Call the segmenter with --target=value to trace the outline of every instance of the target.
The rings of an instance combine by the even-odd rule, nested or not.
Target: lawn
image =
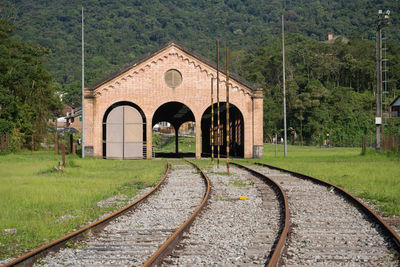
[[[195,137],[192,137],[180,136],[178,140],[178,146],[179,152],[190,153],[195,153],[196,146],[195,143]],[[172,135],[168,136],[166,134],[164,138],[167,138],[168,141],[162,146],[158,146],[155,148],[155,152],[170,153],[175,153],[175,135]]]
[[[252,162],[261,162],[306,174],[328,181],[336,185],[343,187],[348,191],[359,197],[370,200],[385,216],[389,216],[393,215],[400,216],[400,155],[391,153],[376,153],[372,150],[368,150],[366,155],[361,155],[361,148],[327,148],[299,146],[288,146],[288,156],[284,159],[283,146],[278,144],[278,154],[275,158],[275,145],[264,145],[264,156],[262,159],[246,160]]]
[[[54,169],[61,157],[49,152],[27,153],[0,155],[0,259],[14,256],[55,239],[96,219],[103,214],[126,204],[126,200],[110,206],[98,207],[97,202],[113,196],[124,196],[132,197],[142,188],[155,185],[160,179],[166,168],[166,160],[157,160],[149,161],[145,160],[127,161],[107,160],[91,158],[82,159],[72,155],[67,157],[67,167],[61,172]],[[17,229],[17,234],[4,234],[4,229]]]

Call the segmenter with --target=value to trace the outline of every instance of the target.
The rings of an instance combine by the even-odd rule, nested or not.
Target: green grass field
[[[116,209],[120,206],[124,205],[123,201],[118,204],[107,207],[98,207],[97,202],[113,196],[122,194],[131,197],[135,195],[138,189],[155,185],[165,171],[166,161],[162,160],[146,161],[147,160],[127,161],[108,160],[89,158],[83,159],[73,156],[67,156],[67,166],[63,172],[55,171],[54,167],[61,158],[49,152],[36,152],[32,154],[29,152],[20,154],[0,155],[0,259],[10,257],[48,242],[84,225],[105,213]],[[3,234],[3,229],[17,229],[17,234]]]
[[[195,153],[196,146],[195,145],[195,137],[185,137],[181,136],[178,140],[178,149],[180,149],[180,152],[189,153]],[[169,153],[175,153],[175,136],[170,136],[167,143],[161,147],[157,147],[155,148],[155,152]]]
[[[361,148],[326,148],[299,146],[288,146],[288,157],[284,159],[283,146],[278,144],[278,156],[275,157],[275,145],[264,145],[264,158],[256,160],[244,160],[250,162],[261,162],[295,171],[328,181],[336,185],[344,188],[358,197],[370,200],[385,216],[389,216],[393,215],[400,216],[400,156],[392,153],[387,153],[377,154],[372,150],[368,150],[366,155],[361,155]]]

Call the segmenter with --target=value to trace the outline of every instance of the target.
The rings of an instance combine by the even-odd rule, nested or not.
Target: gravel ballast
[[[211,197],[207,207],[195,221],[178,246],[169,257],[164,260],[164,266],[176,265],[181,266],[231,266],[264,265],[274,242],[277,237],[280,225],[280,207],[274,191],[265,183],[247,172],[237,168],[230,168],[231,174],[226,176],[226,167],[221,165],[219,170],[215,165],[212,170],[206,173],[211,181],[212,186]],[[240,197],[248,197],[240,201]]]
[[[291,232],[286,243],[286,252],[283,256],[283,264],[287,266],[310,265],[327,265],[336,266],[340,265],[361,266],[396,266],[400,264],[398,255],[394,248],[394,244],[386,237],[381,229],[364,213],[340,195],[336,193],[334,189],[292,176],[292,175],[267,168],[257,166],[252,169],[264,174],[282,186],[287,195],[289,204],[291,224]]]
[[[192,213],[202,200],[205,190],[205,186],[202,177],[188,164],[178,161],[171,165],[173,166],[166,180],[159,190],[133,211],[128,212],[109,223],[100,233],[89,237],[82,241],[71,244],[69,248],[64,248],[56,253],[49,254],[48,256],[40,260],[36,265],[57,266],[103,266],[107,265],[122,266],[139,266],[149,258],[157,249]]]

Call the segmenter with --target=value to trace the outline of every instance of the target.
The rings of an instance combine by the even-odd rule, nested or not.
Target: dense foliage
[[[154,0],[150,1],[136,0],[111,1],[107,0],[61,0],[57,1],[41,0],[30,1],[26,0],[0,0],[1,15],[10,18],[19,26],[15,34],[26,41],[34,42],[51,49],[52,55],[46,65],[55,76],[57,82],[61,84],[65,94],[67,103],[76,106],[80,103],[73,95],[80,94],[81,57],[81,4],[85,10],[86,70],[86,84],[93,84],[128,63],[163,45],[169,41],[174,40],[209,58],[214,58],[215,38],[228,41],[234,58],[232,60],[234,71],[239,71],[239,60],[235,58],[245,51],[255,51],[261,42],[271,40],[280,33],[280,24],[281,14],[285,12],[287,32],[300,33],[319,41],[326,40],[328,32],[348,37],[363,36],[367,39],[374,39],[377,14],[379,9],[390,9],[393,27],[389,28],[390,38],[394,41],[400,40],[400,28],[395,26],[399,24],[400,6],[397,1],[387,0],[376,1],[354,0],[283,0]]]
[[[28,45],[14,38],[9,37],[14,27],[6,20],[0,20],[0,135],[6,133],[13,133],[13,137],[22,139],[27,135],[45,133],[48,120],[54,116],[52,115],[59,106],[60,101],[55,93],[57,89],[53,81],[53,76],[44,69],[43,60],[48,53],[48,49],[37,46]]]
[[[297,34],[290,34],[286,39],[286,61],[287,113],[289,132],[292,142],[322,144],[327,138],[325,134],[329,133],[329,139],[333,144],[342,145],[360,144],[363,135],[373,135],[374,131],[375,98],[374,94],[375,82],[375,43],[367,40],[351,39],[348,43],[340,37],[333,42],[319,42]],[[265,88],[264,119],[264,131],[266,140],[271,140],[274,135],[282,136],[283,121],[282,66],[282,51],[280,39],[275,39],[263,45],[254,55],[248,55],[243,58],[241,74],[249,80],[260,84]],[[390,87],[398,89],[391,92],[387,100],[392,100],[394,95],[400,94],[400,74],[398,70],[400,66],[400,46],[390,45],[389,50],[391,65],[393,70],[390,81]]]

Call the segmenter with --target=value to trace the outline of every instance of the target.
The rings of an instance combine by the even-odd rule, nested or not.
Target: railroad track
[[[161,261],[164,256],[170,252],[183,233],[187,230],[196,216],[205,205],[210,192],[210,183],[207,177],[201,171],[195,171],[187,164],[175,164],[171,168],[169,164],[162,180],[148,193],[133,203],[118,211],[106,217],[40,248],[34,250],[2,266],[28,266],[35,265],[39,266],[48,265],[100,266],[109,265],[119,266],[123,265],[136,266],[147,266],[154,265]]]
[[[213,190],[211,195],[210,181],[203,171],[194,164],[189,162],[198,169],[194,171],[181,161],[173,165],[172,172],[167,176],[169,166],[163,179],[153,191],[160,187],[156,194],[149,198],[139,206],[131,205],[109,216],[102,222],[97,222],[61,239],[21,257],[3,266],[22,265],[31,265],[39,258],[37,265],[54,265],[61,264],[83,266],[113,265],[146,266],[160,265],[165,266],[175,265],[180,266],[238,266],[261,265],[269,266],[328,265],[344,265],[399,266],[400,238],[383,220],[367,207],[352,196],[338,187],[315,178],[266,165],[247,167],[233,163],[230,176],[226,175],[224,165],[218,169],[215,165],[208,173],[213,182]],[[59,252],[43,257],[47,252],[56,250],[73,240],[72,248],[62,248]],[[210,196],[210,200],[202,214],[194,221],[195,217],[205,205]],[[90,233],[88,237],[82,239],[82,233]]]
[[[339,265],[386,266],[400,266],[400,237],[385,222],[370,209],[350,194],[332,184],[309,176],[264,164],[257,164],[257,167],[250,168],[267,176],[281,186],[287,194],[290,213],[290,232],[287,237],[280,263],[285,266],[312,265],[330,265],[335,266]]]
[[[241,266],[256,265],[263,266],[267,264],[273,266],[278,262],[288,230],[289,222],[289,214],[285,194],[279,185],[261,174],[240,165],[242,169],[235,167],[230,168],[230,176],[226,175],[226,166],[214,167],[206,173],[213,183],[213,190],[207,207],[195,221],[192,226],[169,256],[162,261],[162,266]]]

